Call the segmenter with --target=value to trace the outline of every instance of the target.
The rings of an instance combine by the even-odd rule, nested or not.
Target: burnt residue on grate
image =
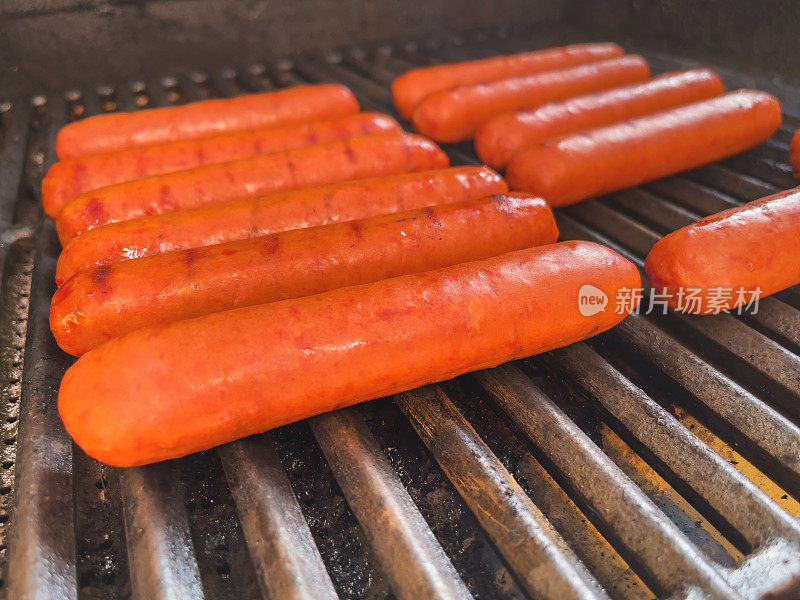
[[[57,383],[72,359],[57,350],[46,324],[58,246],[51,223],[41,219],[39,181],[53,160],[54,135],[63,123],[98,113],[161,106],[327,80],[350,85],[365,109],[394,113],[388,84],[406,68],[577,41],[551,32],[526,39],[490,30],[469,35],[420,39],[232,67],[218,72],[185,72],[114,88],[104,85],[51,97],[0,101],[0,415],[0,570],[0,598],[341,598],[371,600],[398,598],[610,598],[632,600],[668,597],[744,599],[797,597],[800,580],[800,402],[800,290],[790,289],[764,301],[757,315],[697,318],[654,314],[633,316],[608,333],[561,350],[292,425],[176,461],[126,471],[102,466],[70,446],[55,409]],[[796,184],[787,162],[787,144],[800,119],[791,116],[768,143],[735,158],[557,211],[562,237],[595,240],[611,246],[640,266],[657,238],[698,218]],[[690,61],[638,48],[659,72],[691,65]],[[478,162],[469,143],[446,147],[454,165]],[[733,70],[721,72],[730,88],[749,83]]]

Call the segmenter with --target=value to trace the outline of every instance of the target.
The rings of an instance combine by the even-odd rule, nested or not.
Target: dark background
[[[515,32],[540,32],[554,28],[574,30],[588,41],[603,38],[676,50],[683,49],[697,57],[723,55],[737,63],[800,79],[800,3],[796,0],[609,0],[601,3],[576,0],[405,0],[291,0],[0,0],[0,97],[23,91],[33,93],[67,89],[91,84],[130,81],[193,68],[208,68],[270,60],[281,56],[352,44],[363,44],[396,39],[420,38],[443,32],[505,27]]]

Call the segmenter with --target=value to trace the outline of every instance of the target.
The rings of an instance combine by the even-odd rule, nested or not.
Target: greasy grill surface
[[[367,598],[617,598],[631,600],[658,597],[729,598],[795,597],[800,586],[800,407],[800,291],[794,288],[762,302],[757,315],[696,318],[657,314],[634,316],[607,334],[539,357],[319,417],[191,457],[154,466],[124,470],[101,466],[70,445],[56,412],[56,385],[71,359],[56,349],[46,321],[58,247],[51,222],[41,219],[39,182],[53,159],[54,135],[66,121],[104,111],[129,110],[324,80],[349,84],[366,109],[392,112],[388,83],[409,67],[549,45],[559,40],[542,38],[512,39],[495,32],[458,39],[361,48],[267,65],[249,65],[217,73],[188,73],[118,89],[104,88],[32,100],[11,98],[0,106],[0,348],[0,548],[3,594],[11,598]],[[639,265],[658,237],[701,216],[795,185],[787,163],[787,143],[798,121],[790,117],[766,145],[728,161],[558,211],[562,237],[596,240],[612,246]],[[469,144],[447,148],[455,164],[477,162]],[[656,72],[687,64],[674,58],[650,55]],[[736,73],[725,72],[729,89],[740,85]]]

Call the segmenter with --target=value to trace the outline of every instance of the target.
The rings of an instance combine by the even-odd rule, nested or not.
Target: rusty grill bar
[[[366,109],[392,112],[388,83],[407,68],[561,43],[547,35],[523,38],[492,30],[468,36],[340,50],[329,54],[178,76],[45,98],[12,98],[0,105],[0,324],[0,417],[4,444],[0,448],[0,596],[12,598],[90,599],[111,598],[451,598],[640,599],[658,597],[756,600],[796,597],[800,584],[800,293],[796,287],[763,301],[758,315],[696,318],[672,314],[631,316],[620,326],[596,338],[531,359],[325,415],[180,460],[125,471],[99,465],[72,446],[59,421],[55,404],[58,382],[71,359],[58,350],[48,330],[48,312],[59,245],[51,221],[41,218],[39,182],[52,161],[55,132],[68,120],[105,111],[132,110],[326,80],[349,84]],[[558,211],[562,237],[595,240],[613,247],[640,266],[657,238],[700,217],[796,184],[787,165],[787,142],[800,121],[790,116],[768,144],[733,159]],[[688,66],[690,62],[638,48],[658,71]],[[446,148],[455,164],[477,163],[469,143]],[[742,85],[737,72],[722,72],[729,87]]]

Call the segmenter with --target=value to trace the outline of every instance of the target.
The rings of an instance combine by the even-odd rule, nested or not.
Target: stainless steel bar
[[[657,325],[639,316],[632,315],[612,331],[611,336],[618,338],[639,356],[653,362],[657,368],[677,382],[714,413],[738,431],[767,456],[782,466],[795,480],[794,489],[800,487],[800,428],[784,416],[717,370]]]
[[[0,103],[0,123],[2,123],[2,132],[0,152],[0,229],[6,229],[11,226],[14,208],[17,202],[19,186],[26,157],[27,143],[32,112],[31,102],[23,97]],[[57,100],[53,105],[58,106]]]
[[[70,360],[56,345],[49,331],[49,306],[54,287],[55,262],[60,249],[53,224],[44,220],[37,229],[34,250],[34,266],[30,297],[23,367],[14,488],[14,502],[8,546],[8,599],[72,600],[77,598],[72,459],[72,444],[58,416],[56,403],[58,384]],[[60,99],[52,98],[49,103],[50,117],[47,137],[50,148],[54,145],[55,136],[67,113]],[[55,155],[47,152],[44,168],[48,168]],[[19,174],[2,181],[19,183]]]
[[[200,600],[204,598],[201,580],[183,501],[183,488],[175,474],[174,463],[159,464],[124,469],[121,473],[124,513],[132,588],[134,597],[139,600]]]
[[[553,600],[582,599],[607,599],[607,595],[540,511],[443,392],[437,386],[428,386],[396,396],[397,402],[423,441],[479,521],[531,597]]]
[[[542,362],[562,376],[566,375],[583,389],[618,421],[683,482],[689,485],[753,547],[765,545],[779,535],[796,543],[800,542],[800,528],[789,515],[779,508],[760,490],[729,463],[713,451],[672,416],[584,343],[579,343],[547,353],[541,358]]]
[[[738,594],[725,582],[718,572],[677,528],[611,460],[526,376],[516,366],[506,365],[493,369],[479,372],[476,377],[504,411],[534,445],[538,447],[583,498],[604,525],[627,550],[627,555],[645,570],[659,593],[664,595],[682,593],[688,595],[704,593],[706,598],[739,598]]]
[[[396,595],[403,600],[416,600],[420,598],[465,599],[472,597],[400,481],[356,409],[345,409],[313,417],[308,422],[347,500],[363,529]]]
[[[779,191],[776,186],[760,181],[755,178],[739,173],[719,164],[712,164],[687,172],[686,177],[722,191],[744,202],[751,201]]]
[[[231,490],[264,596],[270,598],[305,600],[329,600],[338,598],[294,493],[278,457],[271,434],[267,433],[220,447],[219,452]]]
[[[648,190],[678,203],[701,215],[707,215],[738,206],[742,203],[723,193],[702,184],[688,179],[680,175],[654,181],[644,186]]]
[[[800,379],[796,375],[800,370],[800,358],[774,341],[731,316],[724,314],[717,315],[713,318],[692,316],[675,313],[674,318],[697,332],[747,365],[759,374],[773,381],[795,396],[800,395]]]

